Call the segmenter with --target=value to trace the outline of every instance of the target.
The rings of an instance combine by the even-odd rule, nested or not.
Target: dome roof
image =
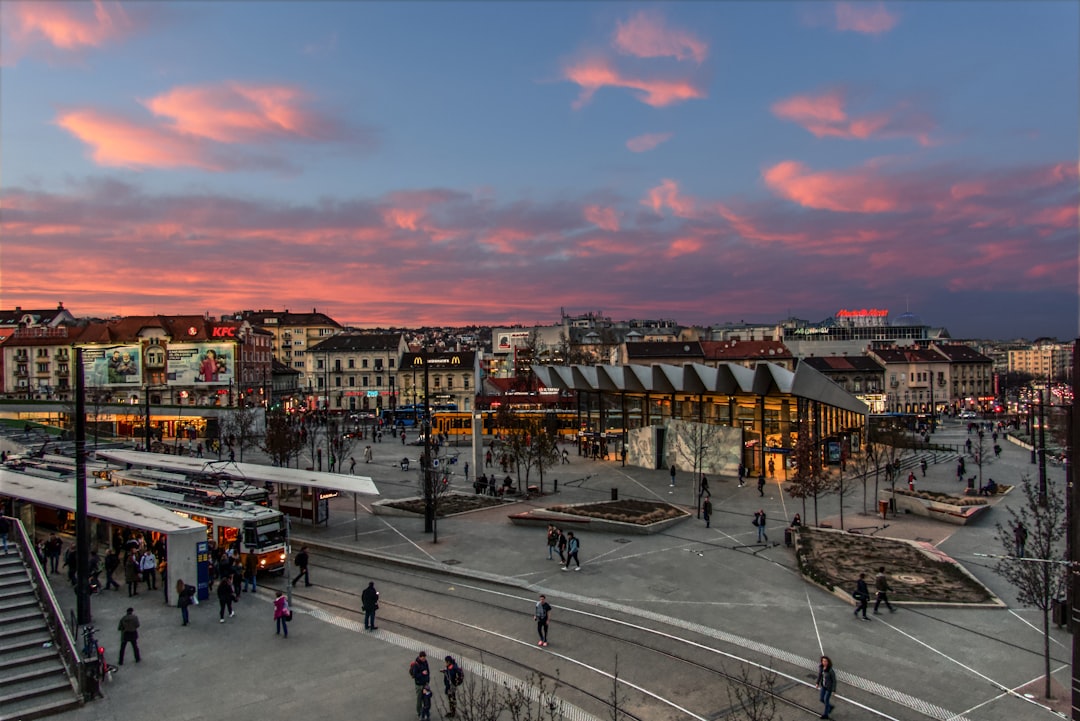
[[[899,326],[908,327],[921,326],[925,325],[922,320],[921,317],[909,311],[898,316],[892,323],[893,326]]]

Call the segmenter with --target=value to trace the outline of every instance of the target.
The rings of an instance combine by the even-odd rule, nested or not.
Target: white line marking
[[[806,596],[807,605],[811,615],[812,623],[819,646],[820,655],[824,656],[824,650],[819,627],[817,623],[812,602],[809,596],[808,589],[804,589]]]
[[[1034,630],[1042,637],[1042,629],[1039,628],[1019,615],[1015,610],[1009,608],[1009,613],[1016,617],[1020,621]],[[1051,636],[1049,640],[1054,643],[1063,648],[1070,648]]]

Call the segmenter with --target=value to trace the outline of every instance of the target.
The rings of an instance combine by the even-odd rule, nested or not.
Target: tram
[[[284,514],[278,510],[246,501],[233,501],[222,498],[209,500],[201,495],[175,492],[144,485],[121,485],[116,487],[116,491],[139,497],[169,509],[179,515],[206,525],[208,539],[216,543],[220,548],[239,547],[242,563],[250,555],[255,554],[258,570],[265,572],[284,572],[286,557],[286,534]]]
[[[577,412],[569,411],[513,410],[512,415],[519,418],[529,418],[544,424],[554,422],[559,436],[566,439],[572,439],[578,435],[579,425]],[[474,412],[434,412],[432,418],[433,433],[442,433],[451,438],[471,438]],[[500,425],[501,419],[498,411],[476,411],[481,417],[482,435],[488,436],[501,435],[509,431]]]
[[[225,501],[249,502],[266,507],[270,506],[270,492],[265,488],[219,476],[195,475],[151,469],[134,468],[126,470],[113,469],[101,472],[99,476],[116,485],[133,485],[153,487],[182,494],[186,496],[197,496],[205,499],[207,503],[221,503]]]

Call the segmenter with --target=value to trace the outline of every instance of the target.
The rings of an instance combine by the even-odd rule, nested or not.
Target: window
[[[48,363],[37,363],[37,373],[48,373],[49,367]]]
[[[355,367],[355,359],[349,357],[348,362],[348,368],[350,369],[354,369]]]
[[[366,388],[369,384],[369,378],[367,375],[363,375],[361,379],[361,385]]]
[[[376,376],[375,379],[375,387],[379,389],[382,385],[382,376]]]
[[[469,377],[468,375],[464,375],[463,378],[463,388],[468,391],[470,383]]]
[[[316,359],[316,369],[320,370],[324,368],[324,363],[323,359]]]
[[[448,374],[447,379],[447,390],[449,391],[453,389],[453,376]]]
[[[433,386],[436,390],[441,388],[441,376],[437,375],[432,376]]]
[[[306,364],[302,361],[294,361],[293,366],[295,368],[300,369],[304,369]]]
[[[395,359],[391,357],[388,361],[388,365],[390,369],[395,367]]]
[[[334,387],[341,387],[342,385],[342,380],[341,376],[335,376],[334,381],[335,381],[334,385],[336,386]]]
[[[381,371],[383,368],[383,361],[381,358],[378,358],[374,359],[374,368],[377,370]]]
[[[367,358],[363,358],[362,360],[361,358],[361,367],[366,370],[369,366],[369,361]]]
[[[348,378],[348,385],[351,387],[355,387],[355,376],[350,375]]]

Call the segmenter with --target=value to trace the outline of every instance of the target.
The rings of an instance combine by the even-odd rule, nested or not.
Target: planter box
[[[650,535],[663,531],[691,517],[690,512],[682,511],[681,515],[646,525],[602,519],[546,510],[542,509],[508,516],[514,525],[546,527],[550,523],[559,526],[586,527],[591,531],[623,534]],[[580,505],[594,505],[589,503]]]
[[[897,512],[907,512],[917,515],[957,525],[966,525],[990,508],[989,504],[975,505],[966,505],[952,504],[942,500],[922,498],[901,493],[894,494],[887,490],[883,490],[879,495],[879,500],[888,502],[892,497]]]

